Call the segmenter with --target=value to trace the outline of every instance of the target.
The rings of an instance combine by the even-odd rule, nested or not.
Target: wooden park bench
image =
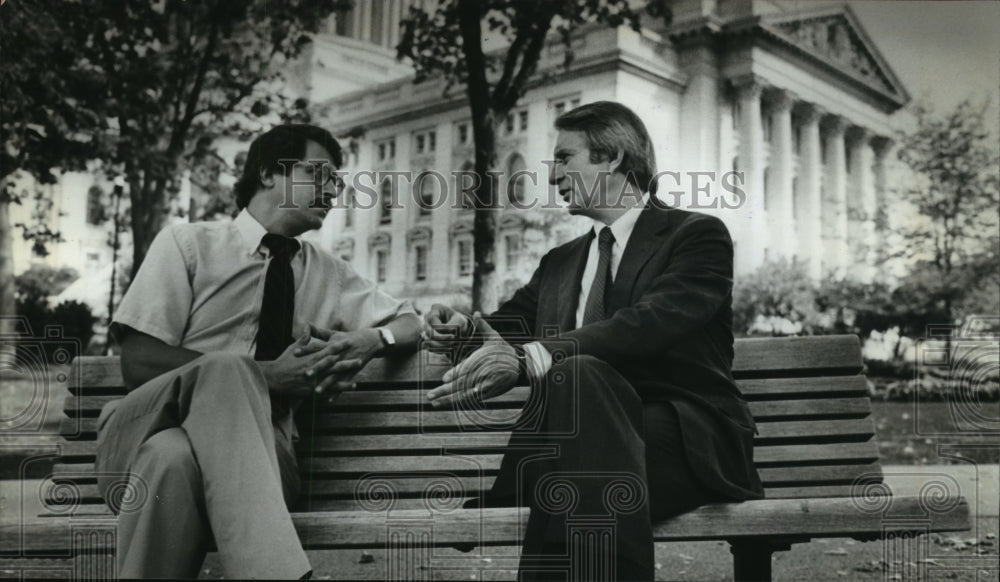
[[[400,361],[374,361],[359,375],[358,389],[315,413],[314,437],[302,440],[299,451],[304,497],[294,520],[303,544],[310,549],[386,549],[386,579],[427,579],[442,559],[439,549],[464,544],[488,557],[489,546],[518,545],[527,518],[528,508],[462,509],[462,501],[490,488],[509,432],[485,430],[477,420],[513,419],[530,390],[518,388],[478,411],[432,410],[422,397],[447,368],[436,355],[422,353]],[[656,541],[722,540],[730,543],[736,580],[770,580],[772,553],[815,538],[888,539],[887,543],[904,543],[918,534],[968,530],[969,506],[956,492],[908,497],[892,496],[884,486],[858,339],[854,336],[737,339],[734,375],[756,418],[755,460],[766,489],[766,500],[705,506],[653,526]],[[117,357],[83,357],[68,381],[60,455],[46,493],[47,517],[41,524],[4,531],[4,551],[16,551],[20,559],[82,555],[104,560],[102,568],[111,568],[107,552],[114,547],[114,519],[99,497],[93,470],[97,417],[104,404],[125,394]]]

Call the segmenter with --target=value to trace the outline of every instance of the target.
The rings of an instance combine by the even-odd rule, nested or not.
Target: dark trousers
[[[531,509],[523,543],[518,580],[652,580],[655,573],[651,522],[679,514],[720,498],[696,480],[685,457],[675,409],[668,403],[643,403],[629,382],[611,366],[591,356],[574,356],[555,364],[523,412],[520,425],[513,433],[498,476],[486,503],[493,505],[528,505]]]

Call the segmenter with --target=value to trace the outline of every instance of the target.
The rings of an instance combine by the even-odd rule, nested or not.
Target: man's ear
[[[613,156],[609,156],[608,162],[609,166],[609,170],[612,174],[619,168],[623,160],[623,150],[618,149],[620,150],[616,150]]]
[[[262,167],[259,171],[259,180],[260,184],[267,188],[273,187],[275,183],[273,173],[271,170]]]

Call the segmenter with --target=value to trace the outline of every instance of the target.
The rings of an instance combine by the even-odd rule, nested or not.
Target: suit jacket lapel
[[[568,249],[566,260],[557,266],[558,271],[559,288],[557,300],[557,319],[560,330],[566,332],[576,328],[576,316],[581,290],[581,280],[591,242],[594,236],[592,229],[589,234],[581,237],[574,242]]]
[[[644,265],[662,245],[662,237],[668,226],[668,210],[660,210],[648,204],[638,219],[624,251],[617,271],[609,300],[609,313],[628,305],[639,273]]]

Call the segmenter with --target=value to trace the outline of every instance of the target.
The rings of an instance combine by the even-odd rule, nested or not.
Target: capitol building
[[[553,120],[562,112],[595,100],[616,100],[629,106],[645,121],[654,141],[660,175],[658,196],[669,205],[714,214],[726,223],[735,241],[737,276],[751,273],[770,260],[795,257],[805,262],[813,278],[829,273],[870,279],[883,234],[887,187],[893,180],[893,137],[909,95],[849,7],[793,2],[730,0],[677,0],[671,25],[646,20],[641,31],[593,25],[580,28],[568,42],[574,56],[567,67],[566,44],[553,33],[527,92],[497,130],[497,172],[524,177],[499,182],[504,201],[496,257],[505,296],[528,278],[543,251],[589,228],[586,220],[565,215],[547,183],[547,165],[555,139]],[[400,20],[414,0],[356,0],[353,10],[332,17],[306,54],[299,88],[313,105],[313,121],[330,129],[347,147],[348,207],[331,213],[315,239],[395,295],[412,298],[420,308],[435,302],[468,305],[472,275],[472,211],[453,172],[471,169],[474,152],[470,114],[464,89],[434,78],[415,85],[412,68],[396,59]],[[78,189],[81,195],[56,197],[67,245],[47,260],[77,266],[103,262],[97,253],[107,254],[106,234],[87,224],[87,182],[76,174],[65,179],[61,190]],[[536,206],[526,212],[513,206]]]
[[[548,232],[541,232],[518,206],[552,206],[546,168],[555,139],[554,118],[579,104],[611,99],[628,105],[645,121],[654,141],[660,172],[659,197],[670,205],[714,214],[726,223],[735,241],[737,275],[750,273],[772,258],[799,257],[815,278],[829,272],[870,278],[881,235],[878,218],[884,207],[895,114],[910,97],[850,9],[846,5],[799,11],[803,3],[689,0],[676,3],[673,23],[668,27],[651,23],[639,33],[627,28],[586,27],[572,37],[572,66],[565,67],[565,43],[553,37],[544,51],[535,82],[498,129],[498,170],[503,177],[528,172],[527,178],[499,181],[505,204],[497,244],[497,267],[511,286],[526,280],[537,261],[532,247],[547,248],[588,228],[583,219],[546,221]],[[380,82],[372,76],[400,74],[394,52],[404,0],[359,2],[355,9],[330,23],[330,35],[314,47],[314,68],[329,78],[364,85],[333,96],[314,95],[318,121],[340,135],[356,135],[347,171],[437,173],[453,179],[362,180],[365,192],[347,191],[361,202],[353,211],[331,213],[320,235],[323,243],[395,294],[414,298],[420,305],[468,297],[472,268],[472,216],[453,171],[471,168],[474,155],[469,111],[464,90],[434,79],[415,85],[410,72]],[[371,191],[383,198],[372,204]]]

